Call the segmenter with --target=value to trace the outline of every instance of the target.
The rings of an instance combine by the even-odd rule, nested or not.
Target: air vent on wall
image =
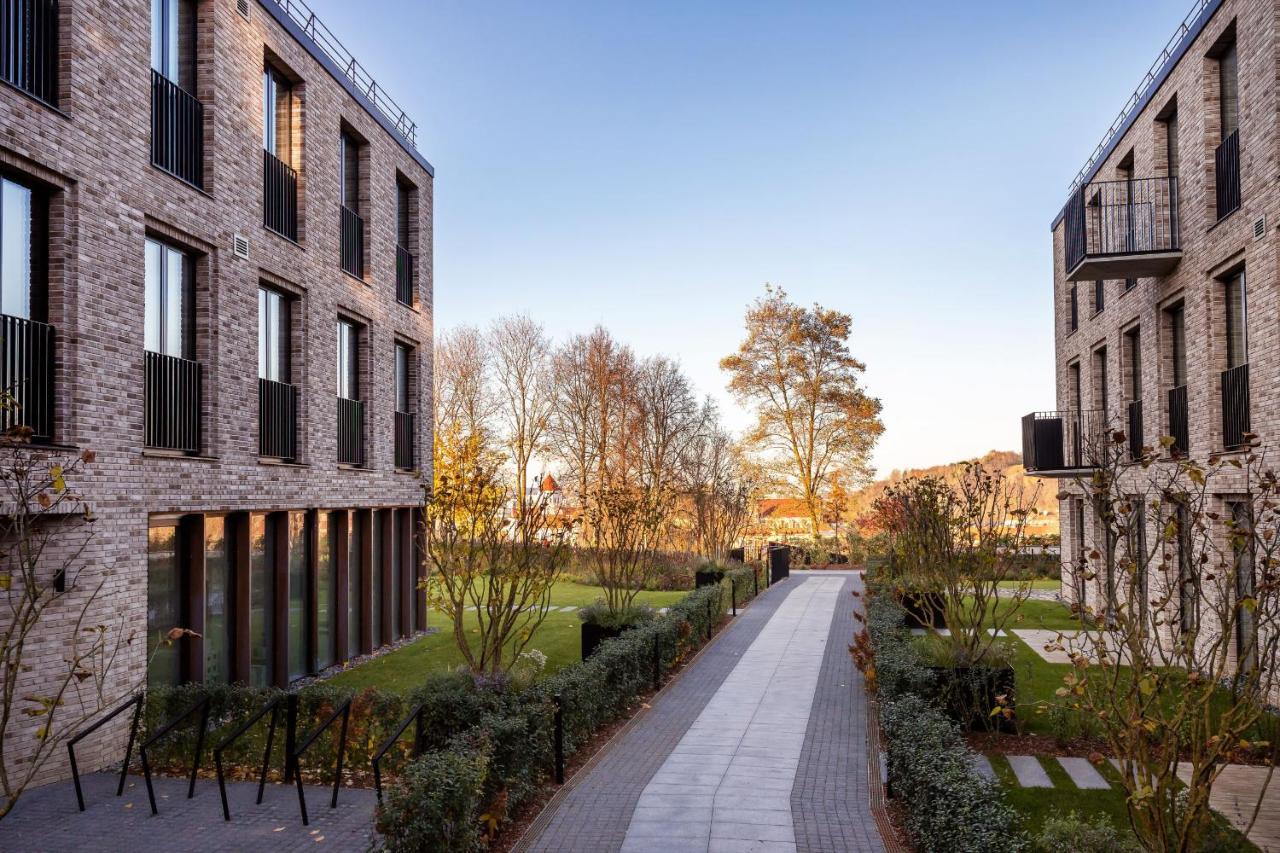
[[[233,237],[232,251],[234,255],[240,258],[249,259],[249,239],[236,233]]]
[[[237,10],[241,16],[248,20],[250,19],[250,4],[249,0],[236,0],[236,4]]]
[[[1265,215],[1263,215],[1254,222],[1253,229],[1253,234],[1255,241],[1263,239],[1266,232],[1266,224]]]

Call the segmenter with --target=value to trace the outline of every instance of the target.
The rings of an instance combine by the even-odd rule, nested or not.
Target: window
[[[410,364],[412,349],[408,344],[396,343],[395,348],[395,377],[396,411],[404,413],[410,413]]]
[[[250,680],[251,686],[270,686],[274,684],[275,583],[276,523],[275,517],[254,513],[250,519]]]
[[[183,583],[179,565],[178,528],[176,523],[149,527],[148,536],[147,625],[148,633],[147,649],[152,655],[148,668],[148,687],[177,685],[183,680],[182,653],[186,639],[170,644],[166,639],[168,632],[175,627],[185,627],[187,623],[183,616]]]
[[[1177,387],[1185,386],[1187,382],[1187,364],[1185,326],[1185,308],[1180,304],[1168,310],[1169,324],[1170,328],[1171,382],[1172,386]]]
[[[1095,407],[1105,419],[1109,410],[1109,401],[1107,351],[1107,347],[1101,347],[1094,352],[1093,361],[1093,382]]]
[[[235,585],[234,558],[231,540],[228,536],[226,518],[207,515],[204,520],[205,586],[204,654],[205,682],[232,683],[233,651]]]
[[[359,400],[359,327],[350,321],[339,319],[337,323],[337,397],[349,400]]]
[[[1237,43],[1233,38],[1221,51],[1218,56],[1220,122],[1221,136],[1224,140],[1237,130],[1239,125],[1238,56]]]
[[[1142,495],[1132,495],[1130,499],[1131,515],[1129,520],[1128,543],[1129,556],[1133,566],[1133,593],[1137,600],[1137,614],[1141,633],[1145,635],[1148,622],[1148,567],[1150,563],[1150,556],[1147,552],[1147,546],[1145,508]]]
[[[1071,282],[1069,294],[1069,328],[1071,332],[1077,332],[1079,323],[1079,308],[1078,283]]]
[[[265,287],[259,287],[259,377],[275,382],[290,383],[290,300],[278,291]]]
[[[271,154],[284,164],[292,165],[293,88],[291,81],[268,63],[264,67],[263,78],[263,146],[265,151]]]
[[[1105,281],[1101,280],[1097,280],[1094,284],[1094,302],[1093,309],[1095,315],[1102,312],[1105,306]]]
[[[340,175],[341,268],[347,273],[357,278],[364,279],[364,227],[360,212],[361,181],[360,166],[360,143],[349,133],[344,131],[340,133]]]
[[[411,205],[414,189],[402,181],[397,181],[397,241],[399,245],[407,249],[411,249],[413,245],[411,230]]]
[[[152,0],[151,7],[152,42],[151,47],[151,64],[155,71],[189,92],[194,91],[195,75],[195,41],[196,31],[195,0]]]
[[[336,574],[334,561],[338,530],[335,513],[320,511],[317,516],[316,597],[316,669],[321,670],[334,663],[337,626],[336,599]]]
[[[1225,282],[1226,353],[1228,369],[1239,367],[1247,363],[1248,359],[1247,318],[1247,307],[1245,277],[1244,270],[1231,275]]]
[[[1125,332],[1125,351],[1127,358],[1125,382],[1126,393],[1129,401],[1142,400],[1142,368],[1140,327],[1135,327]]]
[[[290,681],[305,676],[311,671],[308,653],[310,621],[308,608],[309,558],[307,543],[307,513],[300,511],[292,511],[287,514],[288,526],[288,620],[287,655]]]
[[[1256,555],[1250,503],[1243,501],[1237,501],[1230,504],[1231,524],[1229,533],[1234,557],[1236,616],[1236,646],[1237,668],[1244,675],[1258,666],[1258,627],[1256,615]]]
[[[1180,628],[1185,634],[1196,630],[1198,623],[1198,578],[1195,573],[1193,556],[1191,552],[1192,544],[1191,513],[1184,500],[1176,504],[1174,516],[1179,577]]]
[[[1167,174],[1171,177],[1177,177],[1179,173],[1178,113],[1175,105],[1167,114],[1163,120],[1165,135],[1165,149]]]
[[[1079,413],[1082,408],[1082,396],[1081,387],[1080,364],[1078,362],[1068,365],[1068,389],[1070,396],[1070,407],[1073,412]]]
[[[360,143],[350,134],[343,131],[340,135],[340,172],[341,204],[353,212],[359,212],[360,178]]]
[[[347,655],[353,658],[361,653],[361,641],[365,608],[362,579],[367,569],[364,565],[363,556],[364,527],[362,517],[363,513],[357,511],[348,513],[347,519],[348,529],[348,644]]]
[[[416,190],[402,180],[397,180],[397,238],[396,261],[396,297],[399,302],[412,306],[414,299],[414,272],[416,259],[413,253],[416,243],[413,225]]]
[[[0,178],[0,313],[18,318],[42,321],[46,319],[45,291],[46,283],[47,212],[43,195],[23,184],[7,178]]]
[[[194,359],[194,303],[189,261],[184,251],[149,237],[146,242],[144,307],[145,313],[145,347],[147,351],[178,358]]]
[[[1086,576],[1088,569],[1088,560],[1085,541],[1084,517],[1084,501],[1078,498],[1071,501],[1071,520],[1073,531],[1074,557],[1074,582],[1077,606],[1083,611],[1086,603]]]

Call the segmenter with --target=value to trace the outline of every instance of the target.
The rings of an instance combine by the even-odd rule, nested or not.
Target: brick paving
[[[87,811],[78,813],[73,787],[68,783],[57,783],[29,791],[0,825],[0,849],[9,853],[70,853],[74,851],[144,851],[148,853],[218,853],[247,850],[294,851],[332,849],[345,851],[369,849],[372,839],[373,791],[360,789],[341,789],[337,809],[329,809],[330,788],[306,787],[310,826],[302,825],[295,786],[268,785],[262,805],[254,805],[258,785],[251,782],[228,782],[228,798],[232,821],[223,821],[217,783],[212,780],[199,779],[194,799],[186,800],[187,782],[181,779],[162,777],[154,778],[159,815],[151,816],[143,778],[129,776],[123,797],[115,798],[117,774],[95,773],[82,777]]]

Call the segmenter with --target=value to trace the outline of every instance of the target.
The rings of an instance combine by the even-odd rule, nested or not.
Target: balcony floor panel
[[[1175,269],[1182,259],[1182,251],[1152,253],[1087,257],[1074,269],[1070,271],[1066,277],[1068,281],[1088,281],[1154,277],[1167,275]]]

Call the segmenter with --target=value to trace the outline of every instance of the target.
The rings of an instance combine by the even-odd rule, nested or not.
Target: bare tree
[[[690,518],[695,546],[699,552],[708,558],[719,562],[727,559],[728,552],[740,540],[750,516],[751,503],[755,486],[731,435],[722,426],[714,403],[709,400],[704,403],[700,417],[701,427],[686,449],[681,468],[682,490]]]
[[[880,402],[865,393],[858,380],[865,367],[850,354],[848,344],[851,328],[850,315],[818,306],[805,308],[789,301],[784,291],[766,286],[766,294],[749,307],[746,316],[746,337],[736,353],[721,360],[721,368],[730,374],[729,388],[738,400],[755,408],[756,424],[746,439],[771,465],[772,472],[805,502],[816,538],[821,526],[822,503],[832,472],[839,470],[862,481],[869,476],[869,455],[883,428],[879,418]]]
[[[459,326],[440,335],[436,341],[434,357],[434,373],[435,429],[440,430],[454,430],[462,436],[475,435],[488,436],[495,407],[489,376],[492,365],[490,352],[484,337],[475,327]]]
[[[529,501],[529,472],[534,456],[543,449],[551,419],[553,401],[550,368],[550,342],[541,326],[525,316],[502,317],[494,323],[489,334],[489,343],[497,389],[497,414],[503,428],[502,435],[515,476],[515,500],[517,517],[522,517],[527,513]]]

